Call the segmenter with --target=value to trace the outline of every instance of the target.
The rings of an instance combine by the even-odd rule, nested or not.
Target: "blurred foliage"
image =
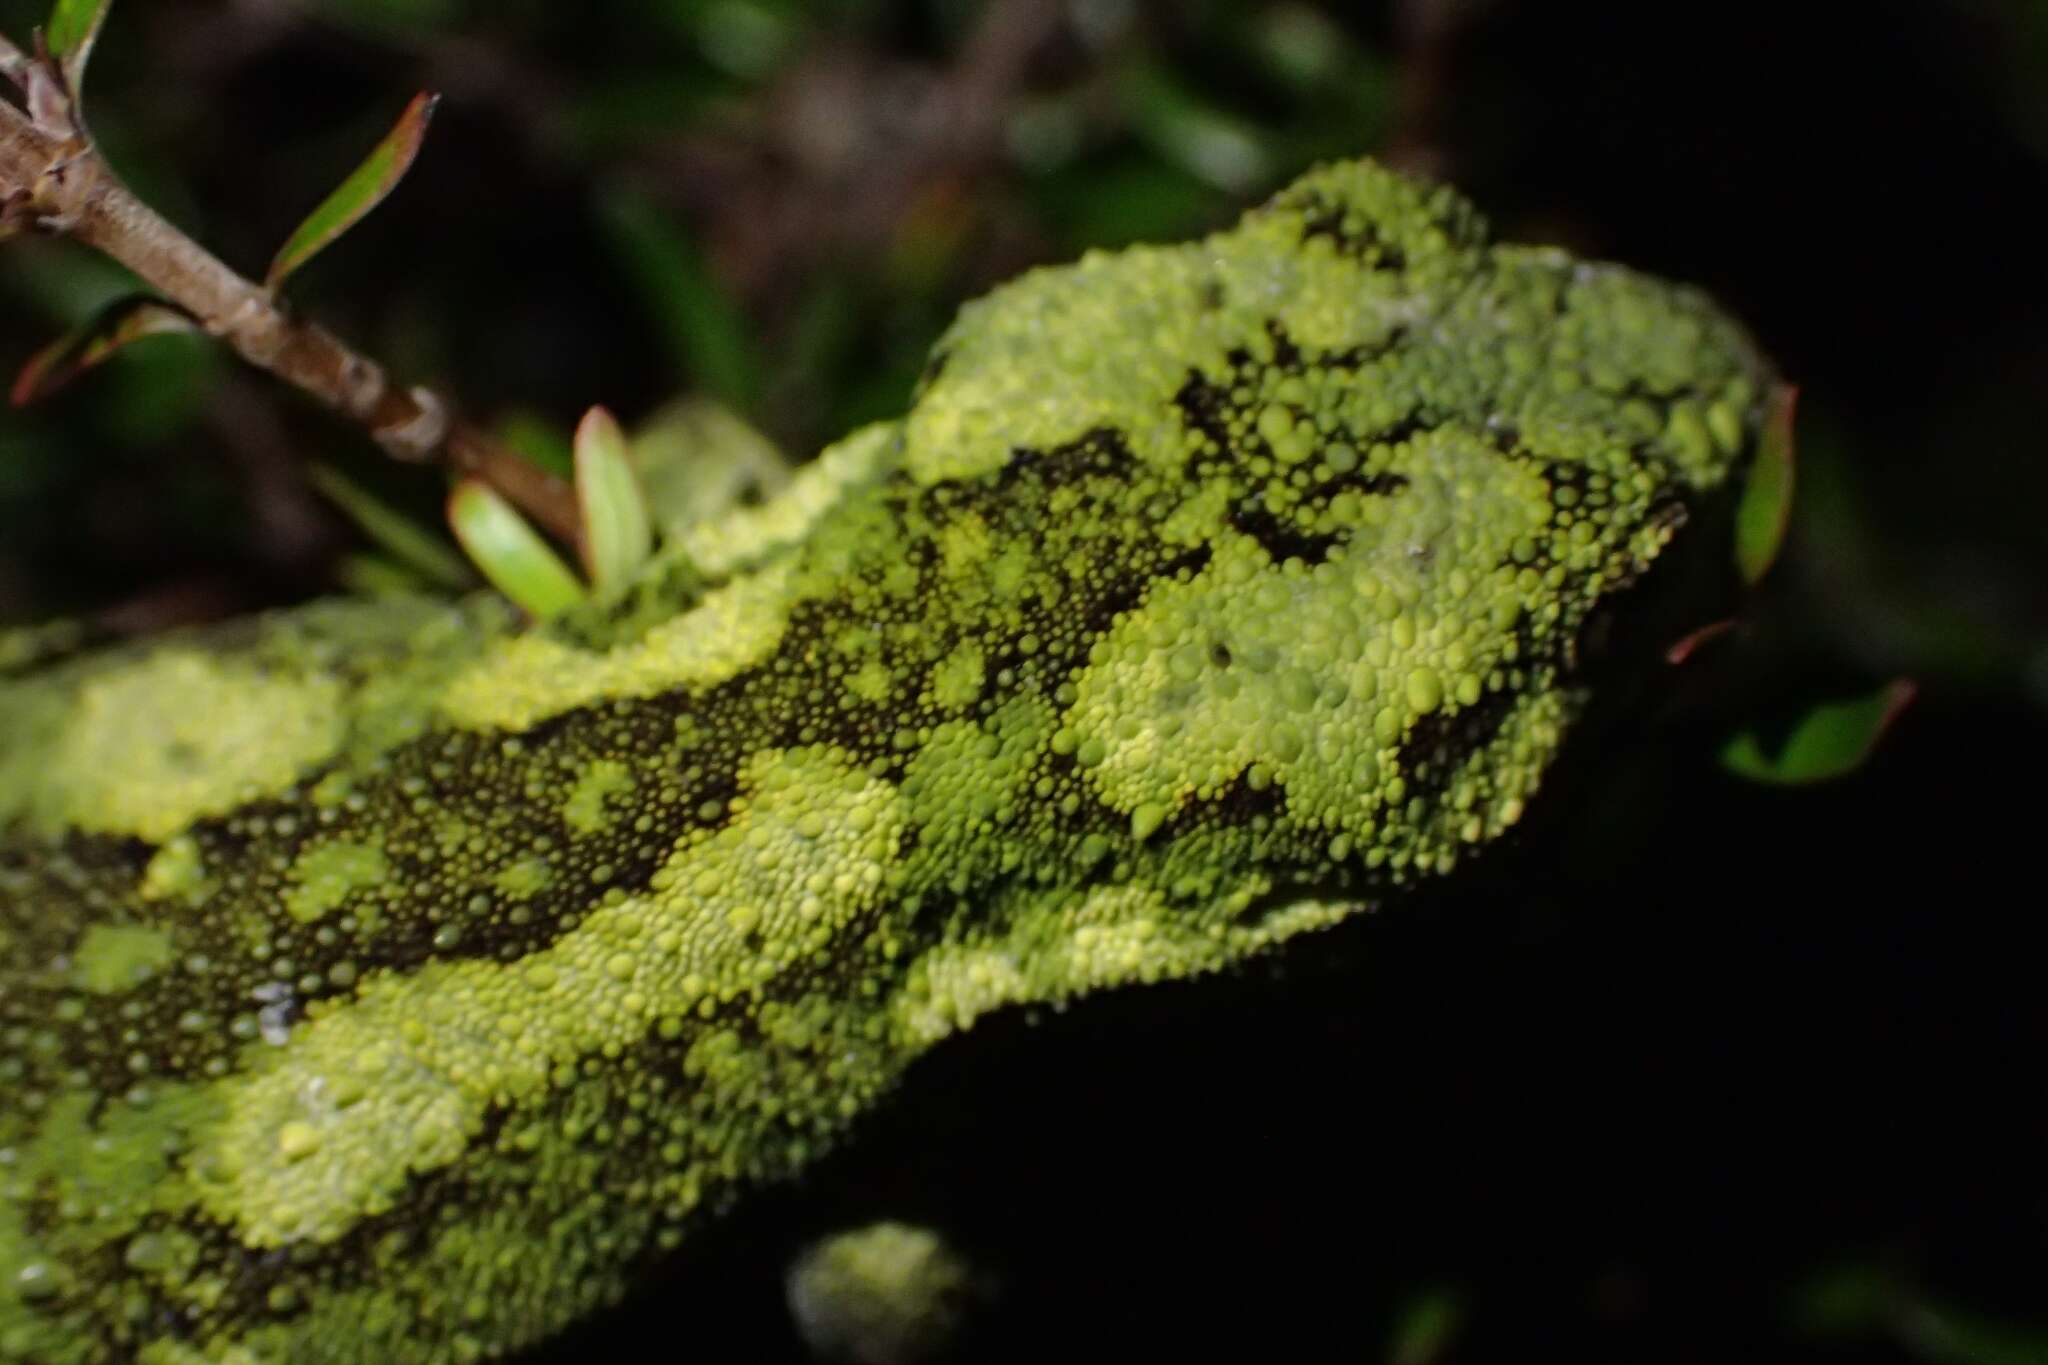
[[[91,118],[97,135],[137,190],[233,264],[253,273],[378,137],[396,99],[413,87],[448,96],[416,173],[378,213],[293,283],[294,302],[401,372],[446,381],[480,417],[506,412],[564,435],[584,406],[605,400],[631,420],[682,391],[722,398],[794,452],[901,408],[931,342],[961,300],[1026,266],[1100,245],[1203,231],[1316,158],[1374,146],[1389,116],[1392,75],[1366,25],[1304,5],[1007,4],[676,0],[603,7],[364,0],[223,6],[177,1],[119,8],[99,44]],[[203,602],[287,600],[322,586],[345,549],[346,533],[304,495],[303,459],[315,455],[377,481],[349,434],[254,386],[274,414],[260,434],[221,411],[201,384],[178,412],[125,413],[157,387],[128,377],[168,363],[153,344],[65,407],[0,419],[0,620],[98,608],[140,594],[168,599],[168,579],[204,580]],[[61,243],[27,243],[0,258],[0,295],[22,340],[79,324],[128,285],[119,271]],[[165,510],[189,496],[220,504],[285,499],[196,524]],[[40,7],[8,2],[0,23],[25,36]],[[414,479],[413,506],[427,511],[435,495]],[[95,449],[89,466],[58,452]]]
[[[1800,714],[1777,743],[1768,747],[1756,733],[1744,729],[1722,749],[1722,761],[1729,770],[1757,782],[1792,785],[1829,780],[1852,774],[1871,758],[1885,733],[1910,702],[1916,688],[1903,679],[1886,685],[1872,695],[1818,704]]]
[[[416,167],[389,200],[291,282],[294,304],[406,376],[438,381],[517,447],[566,475],[577,417],[602,402],[656,446],[715,443],[720,478],[773,486],[779,448],[797,455],[902,405],[956,305],[1017,271],[1091,248],[1203,232],[1317,158],[1376,151],[1460,183],[1511,238],[1550,241],[1701,283],[1745,316],[1800,389],[1798,501],[1741,648],[1770,666],[1719,703],[1723,720],[1916,679],[1921,697],[1867,770],[1816,795],[1754,791],[1713,776],[1726,725],[1623,756],[1574,789],[1564,854],[1483,905],[1361,928],[1343,971],[1297,967],[1288,1007],[1120,1016],[1154,1052],[1123,1055],[1064,1020],[911,1092],[919,1116],[989,1105],[996,1118],[905,1125],[818,1180],[849,1223],[896,1215],[983,1220],[1026,1318],[1122,1321],[1103,1341],[1302,1346],[1320,1332],[1403,1359],[1512,1359],[1532,1343],[1641,1360],[1733,1355],[1836,1360],[2036,1360],[2048,1214],[2039,1168],[2037,914],[1993,884],[2032,885],[2037,799],[1993,792],[2048,765],[2048,461],[2040,454],[2048,258],[2039,248],[2048,178],[2048,5],[2020,0],[1895,0],[1841,11],[1747,1],[1688,7],[1678,36],[1666,6],[1521,0],[620,0],[601,6],[518,0],[129,0],[94,47],[92,129],[143,197],[251,275],[377,140],[412,90],[445,95]],[[93,632],[137,633],[346,588],[390,590],[453,572],[399,527],[439,524],[446,485],[433,471],[390,466],[352,432],[187,336],[142,339],[41,407],[0,413],[0,626],[80,615]],[[13,367],[135,287],[121,271],[64,242],[17,239],[0,250],[0,360]],[[774,1273],[737,1279],[803,1237],[784,1226],[708,1238],[695,1308],[740,1320]],[[1873,1257],[1858,1301],[1831,1316],[1813,1276]],[[1385,1116],[1361,1133],[1343,1108],[1366,1057]],[[1294,1231],[1322,1213],[1357,1235],[1349,1252],[1309,1252]],[[1090,1211],[1152,1232],[1072,1242]],[[45,6],[0,0],[0,28],[25,36]],[[1120,1133],[1141,1144],[1107,1177],[1093,1153]],[[1284,1140],[1289,1170],[1226,1168]],[[539,572],[550,602],[582,592],[560,563]],[[1055,1349],[1058,1329],[1012,1323],[1018,1341]],[[650,486],[658,520],[692,491]],[[1236,1076],[1228,1107],[1187,1098]],[[0,639],[33,658],[48,632]]]
[[[532,617],[545,620],[562,614],[588,600],[586,587],[525,518],[488,484],[465,478],[451,493],[448,505],[448,523],[469,558],[497,590]]]

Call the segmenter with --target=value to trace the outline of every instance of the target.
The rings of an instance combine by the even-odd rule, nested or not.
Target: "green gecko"
[[[1740,329],[1697,293],[1549,249],[1496,245],[1460,197],[1357,162],[1314,170],[1226,233],[1034,272],[969,305],[937,346],[909,413],[834,444],[770,501],[680,527],[626,601],[533,627],[496,599],[337,602],[0,673],[0,1361],[166,1365],[464,1361],[502,1357],[621,1297],[698,1223],[836,1142],[926,1050],[994,1009],[1220,969],[1453,870],[1518,820],[1590,692],[1578,658],[1587,623],[1733,482],[1757,442],[1770,371]]]

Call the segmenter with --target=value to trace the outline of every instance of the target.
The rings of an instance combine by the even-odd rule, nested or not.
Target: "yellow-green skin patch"
[[[578,833],[589,834],[601,832],[610,823],[611,817],[607,812],[607,803],[628,797],[634,785],[630,768],[617,760],[603,759],[591,763],[571,788],[564,810],[564,817],[569,826]]]
[[[311,847],[298,858],[292,873],[292,884],[284,898],[284,909],[294,919],[304,923],[312,923],[345,903],[359,892],[373,891],[383,883],[390,869],[377,846],[346,839],[340,839]]]
[[[23,810],[47,824],[161,840],[198,817],[222,814],[249,798],[278,790],[335,752],[341,737],[340,688],[331,678],[275,676],[187,649],[167,648],[129,666],[105,671],[81,683],[41,744],[18,749],[0,810]]]
[[[993,1009],[1216,970],[1437,876],[1518,819],[1585,700],[1579,635],[1749,456],[1769,375],[1739,331],[1696,294],[1550,251],[1492,245],[1463,201],[1360,163],[1316,171],[1223,235],[1034,273],[962,311],[909,414],[835,445],[768,502],[682,526],[621,602],[529,630],[493,601],[321,604],[212,633],[18,669],[0,680],[0,1362],[408,1363],[500,1357],[611,1301],[735,1191],[803,1167],[930,1047]]]
[[[140,926],[97,922],[87,928],[76,949],[71,981],[79,988],[92,994],[111,995],[136,985],[170,961],[174,951],[170,936],[161,930]]]

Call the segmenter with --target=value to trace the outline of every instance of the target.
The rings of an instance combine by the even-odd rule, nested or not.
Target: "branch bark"
[[[362,427],[392,456],[413,462],[439,457],[455,471],[485,480],[550,532],[573,544],[577,541],[579,522],[573,491],[566,482],[525,460],[453,413],[452,407],[430,388],[395,384],[381,366],[312,322],[292,316],[270,292],[232,270],[129,191],[89,140],[46,128],[9,102],[0,101],[0,202],[44,229],[68,235],[116,260],[188,313],[250,363],[286,381]]]

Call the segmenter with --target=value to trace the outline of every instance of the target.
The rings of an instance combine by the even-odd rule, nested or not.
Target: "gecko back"
[[[1578,640],[1596,608],[1640,578],[1754,447],[1768,373],[1738,329],[1696,293],[1543,249],[1495,246],[1459,198],[1360,162],[1314,171],[1225,234],[1038,271],[969,306],[939,344],[910,412],[833,446],[775,500],[682,531],[627,607],[524,628],[498,603],[327,604],[56,665],[0,686],[0,1361],[443,1361],[501,1357],[620,1297],[700,1220],[816,1157],[928,1047],[994,1008],[1214,970],[1453,868],[1517,821],[1586,698]]]

